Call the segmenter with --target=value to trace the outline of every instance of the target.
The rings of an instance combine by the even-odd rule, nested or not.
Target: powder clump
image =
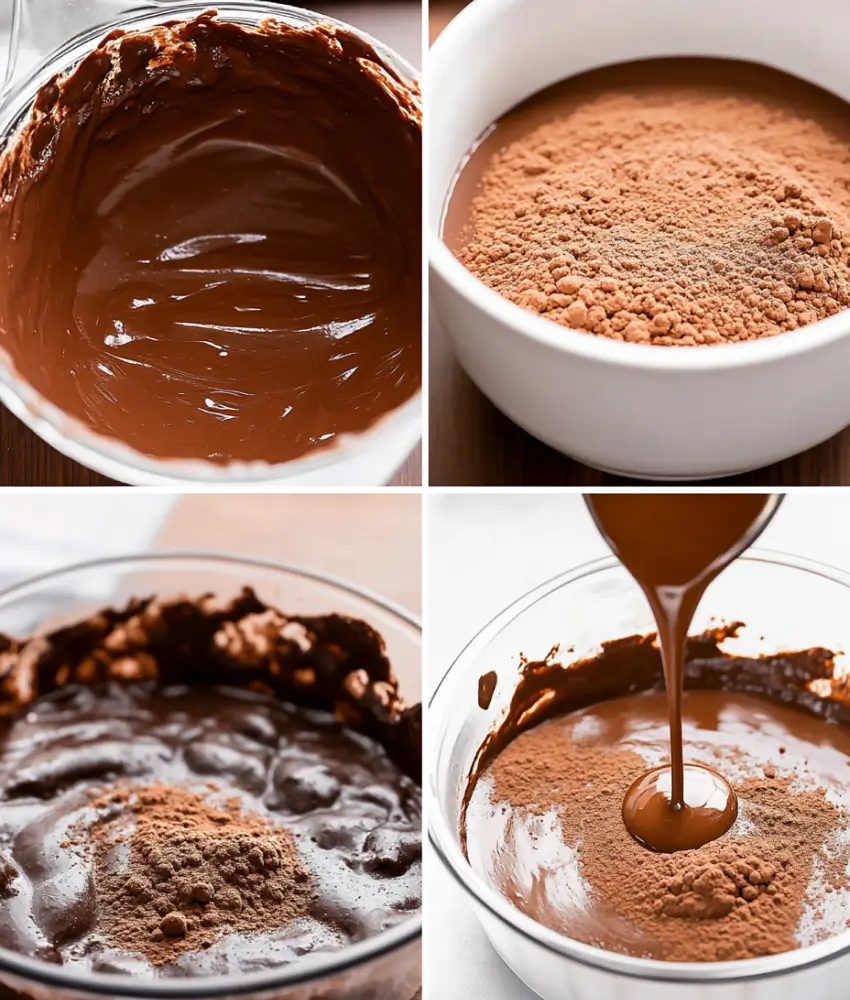
[[[95,855],[95,880],[104,934],[118,947],[145,954],[154,966],[172,961],[182,952],[210,948],[224,932],[247,933],[280,928],[307,914],[313,897],[310,879],[297,854],[290,833],[259,816],[241,812],[237,798],[218,808],[193,791],[160,784],[145,787],[120,789],[103,794],[91,803],[103,816],[89,834]],[[126,846],[126,863],[115,861],[121,845]]]
[[[491,150],[456,253],[462,263],[486,284],[506,298],[561,325],[621,341],[668,346],[690,346],[752,340],[794,330],[850,308],[850,192],[845,181],[850,154],[850,109],[823,92],[767,68],[705,60],[676,60],[596,71],[560,85],[556,93],[510,113],[471,161]]]

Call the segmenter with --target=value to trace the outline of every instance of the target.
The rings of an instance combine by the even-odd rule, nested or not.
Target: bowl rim
[[[316,982],[380,958],[422,938],[422,911],[393,927],[352,945],[305,958],[293,965],[235,976],[231,974],[180,978],[141,979],[117,973],[96,973],[50,964],[0,947],[0,973],[8,973],[39,984],[73,990],[79,993],[126,998],[145,997],[154,1000],[203,1000],[214,997],[239,996]],[[182,561],[233,568],[245,568],[305,578],[359,598],[398,618],[421,634],[421,620],[409,610],[346,579],[300,565],[209,550],[169,550],[118,555],[67,564],[15,583],[0,590],[0,609],[56,579],[82,572],[140,564],[153,566]]]
[[[430,269],[459,296],[517,337],[558,352],[613,367],[692,375],[702,372],[728,371],[784,361],[825,347],[850,336],[850,308],[799,329],[752,341],[707,345],[695,349],[663,350],[657,345],[622,342],[565,327],[512,303],[478,279],[460,263],[443,240],[441,233],[445,206],[452,195],[462,161],[456,167],[447,189],[439,193],[439,204],[433,205],[432,162],[427,163],[426,231]],[[431,99],[431,80],[443,78],[452,66],[463,63],[469,44],[479,44],[483,28],[498,20],[503,12],[524,0],[472,0],[443,30],[425,56],[422,87],[426,97],[426,129],[428,136],[425,155],[430,162],[435,144],[431,133],[443,120],[448,127],[455,119],[454,114],[437,114]],[[476,136],[465,156],[480,140]]]
[[[366,456],[384,441],[384,435],[403,437],[407,455],[421,435],[422,377],[410,396],[392,409],[380,414],[362,431],[341,434],[328,446],[314,449],[286,462],[236,461],[223,465],[196,458],[160,458],[148,455],[94,429],[64,412],[20,377],[6,352],[0,349],[0,402],[51,448],[94,471],[130,485],[217,486],[285,484],[298,477],[322,472]],[[147,6],[127,4],[125,11],[106,21],[85,27],[48,52],[40,53],[34,65],[19,75],[10,72],[5,82],[0,77],[0,123],[6,122],[0,140],[0,155],[31,108],[39,86],[55,73],[65,73],[75,65],[82,49],[89,50],[114,29],[132,30],[175,17],[189,17],[214,9],[219,18],[250,26],[268,18],[306,29],[323,23],[350,33],[367,43],[397,72],[416,85],[421,74],[402,56],[370,34],[346,22],[311,9],[267,0],[222,0],[219,4],[193,0],[150,0]]]
[[[850,953],[850,929],[817,943],[771,956],[720,962],[669,962],[620,954],[579,942],[551,930],[517,909],[474,871],[460,850],[458,839],[442,810],[436,776],[432,768],[425,787],[429,842],[439,859],[469,897],[503,925],[547,951],[597,971],[640,981],[681,984],[746,982],[784,975],[817,966]],[[431,763],[435,762],[445,736],[441,721],[442,703],[450,697],[458,676],[501,630],[539,601],[571,583],[623,565],[613,556],[609,555],[582,563],[550,578],[518,597],[487,622],[469,641],[451,663],[428,700],[427,712],[431,718]],[[823,562],[772,549],[752,547],[738,560],[802,571],[850,589],[850,573]]]

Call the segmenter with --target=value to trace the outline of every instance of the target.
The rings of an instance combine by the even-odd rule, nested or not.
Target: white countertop
[[[431,496],[429,506],[428,655],[425,682],[430,692],[467,641],[499,611],[533,586],[577,564],[605,555],[609,551],[594,528],[580,495],[455,495]],[[426,917],[428,930],[425,939],[426,996],[446,1000],[534,1000],[535,995],[521,984],[500,960],[482,932],[465,894],[429,849],[427,859]],[[826,562],[850,571],[850,494],[825,490],[790,495],[760,539],[759,546],[788,552]]]

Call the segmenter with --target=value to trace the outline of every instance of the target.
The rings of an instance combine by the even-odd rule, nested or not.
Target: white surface
[[[543,580],[580,563],[606,555],[609,551],[596,531],[580,495],[490,494],[470,495],[432,495],[429,499],[428,658],[424,683],[430,693],[467,641],[505,606]],[[465,894],[428,849],[427,871],[425,958],[426,979],[425,1000],[533,1000],[534,995],[515,978],[490,946]],[[850,492],[821,491],[791,494],[759,541],[759,546],[781,550],[825,562],[850,571]]]
[[[112,489],[102,491],[68,489],[36,493],[0,491],[0,587],[58,567],[102,557],[143,552],[149,548],[176,499],[173,495],[149,495]]]
[[[459,361],[481,390],[514,422],[549,445],[598,468],[649,478],[694,478],[729,474],[767,464],[821,442],[850,423],[850,310],[808,327],[756,342],[677,350],[618,342],[563,328],[508,302],[468,273],[438,237],[443,205],[459,163],[486,127],[524,97],[562,78],[601,65],[649,57],[694,54],[750,59],[776,66],[850,98],[846,40],[850,32],[850,6],[846,0],[823,0],[801,36],[799,6],[794,0],[717,0],[710,2],[600,0],[475,0],[441,34],[426,59],[425,83],[428,142],[428,205],[432,303],[454,344]]]

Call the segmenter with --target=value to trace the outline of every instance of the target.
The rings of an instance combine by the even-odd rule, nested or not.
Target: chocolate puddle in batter
[[[50,962],[149,977],[221,974],[284,966],[302,957],[363,940],[410,917],[420,908],[420,708],[402,702],[379,635],[362,622],[342,617],[286,617],[247,591],[225,605],[213,598],[133,601],[123,610],[106,609],[89,620],[30,641],[1,640],[0,669],[0,863],[0,946]]]
[[[0,161],[0,345],[17,373],[50,402],[98,433],[158,459],[204,459],[212,463],[290,461],[366,428],[414,395],[420,384],[421,225],[420,221],[421,123],[418,89],[399,77],[370,46],[346,31],[325,27],[298,29],[270,20],[250,29],[206,15],[133,33],[112,32],[73,72],[42,87],[30,118]]]
[[[688,639],[684,669],[683,734],[692,760],[726,775],[739,800],[739,816],[724,837],[693,850],[668,855],[649,851],[628,834],[621,817],[621,802],[636,776],[668,758],[669,735],[661,656],[655,636],[630,637],[605,644],[599,656],[567,665],[558,662],[556,648],[544,661],[521,663],[520,679],[504,718],[478,749],[464,797],[460,828],[470,865],[514,905],[551,929],[582,942],[631,955],[674,961],[719,961],[779,953],[843,932],[850,913],[847,769],[850,764],[850,703],[844,678],[834,676],[834,653],[819,648],[757,658],[734,657],[721,648],[743,626],[735,625]]]
[[[670,852],[695,848],[718,838],[730,828],[737,816],[737,799],[725,778],[709,768],[684,762],[682,726],[683,656],[691,620],[709,584],[736,558],[753,543],[775,513],[781,497],[753,494],[599,494],[586,496],[587,505],[601,534],[644,592],[658,627],[667,692],[670,738],[670,765],[656,768],[635,779],[625,795],[622,818],[631,835],[651,850]]]

